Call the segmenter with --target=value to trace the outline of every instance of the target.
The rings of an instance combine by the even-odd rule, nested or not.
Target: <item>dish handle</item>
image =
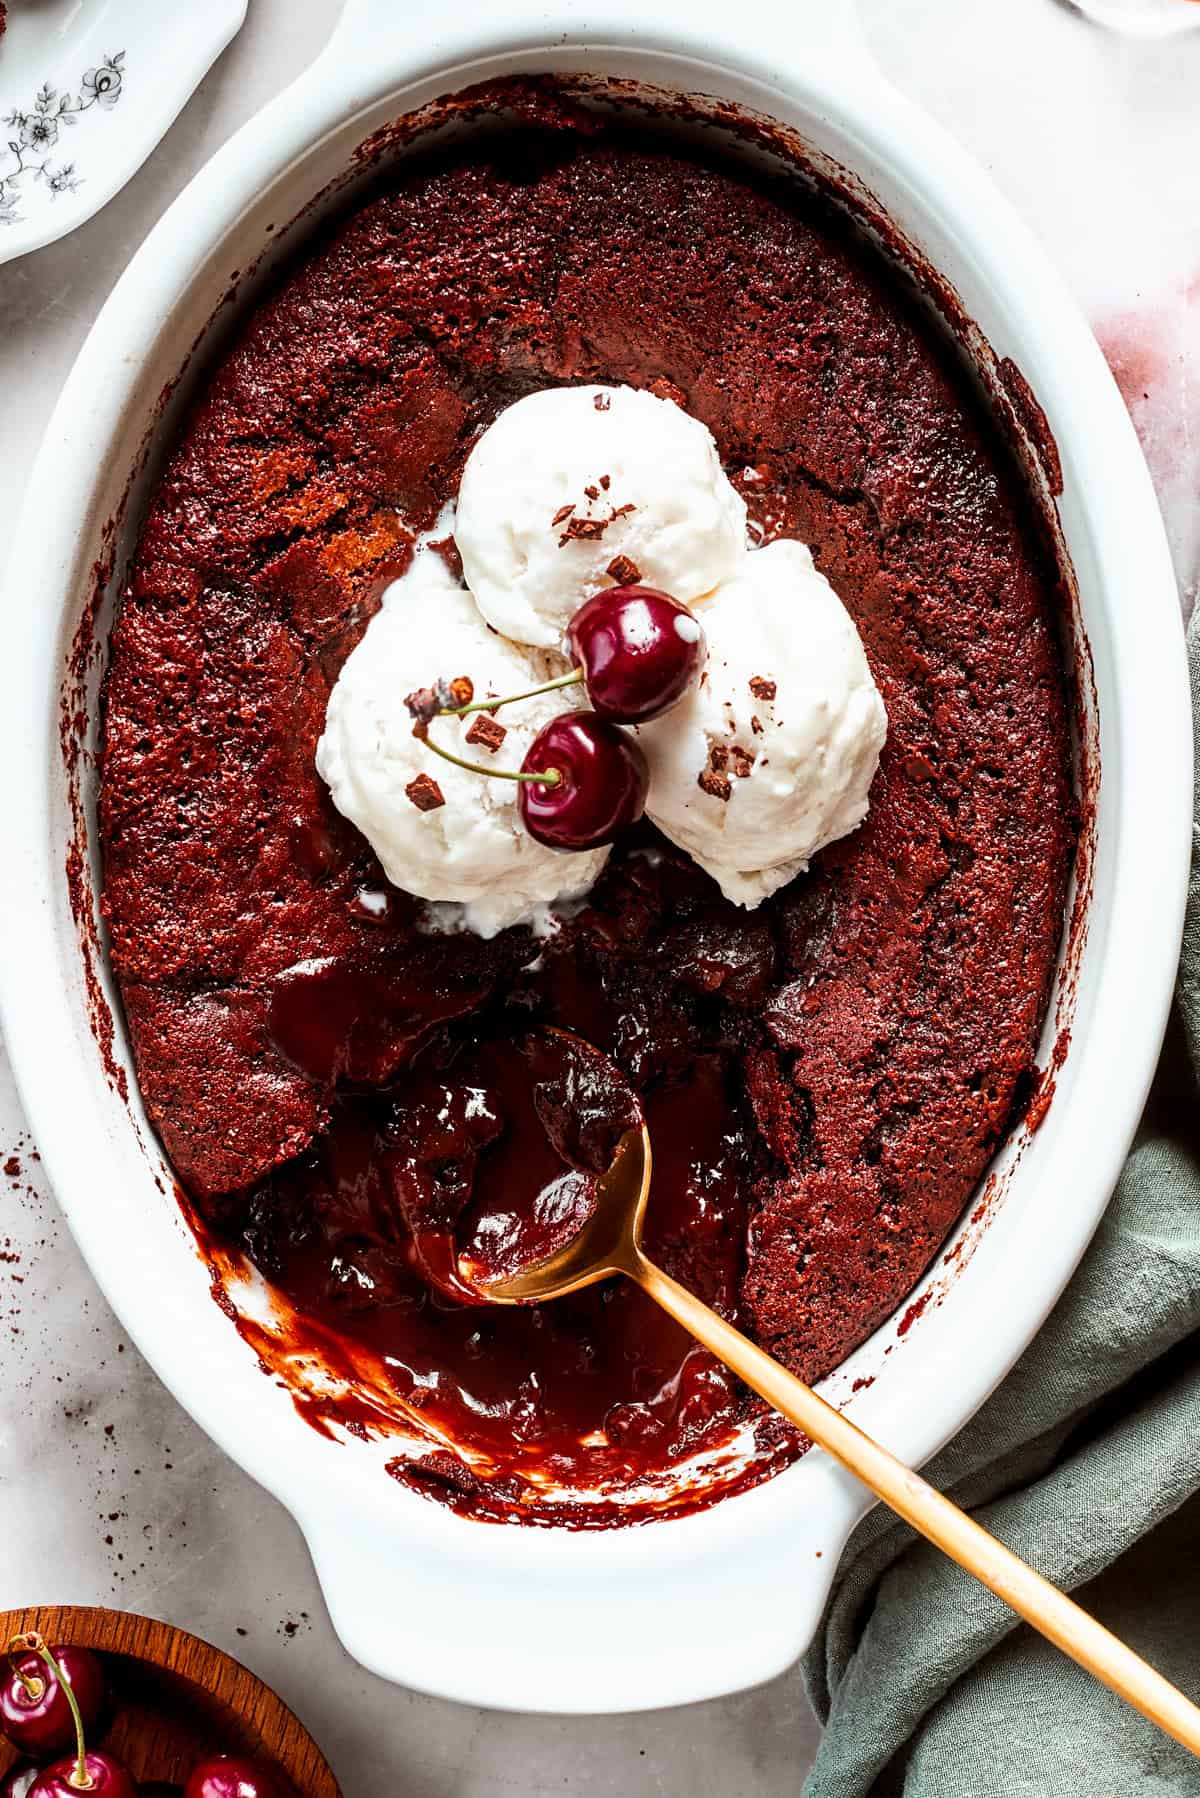
[[[870,1503],[869,1495],[820,1451],[810,1451],[805,1464],[708,1512],[639,1528],[577,1532],[468,1521],[414,1498],[374,1534],[349,1528],[340,1504],[299,1516],[335,1631],[351,1656],[373,1673],[407,1687],[475,1706],[537,1714],[595,1714],[644,1711],[714,1698],[762,1684],[788,1670],[815,1634],[847,1536]]]
[[[320,61],[344,69],[378,69],[380,57],[447,66],[466,48],[477,55],[493,38],[497,49],[514,50],[560,42],[584,49],[616,42],[630,48],[700,51],[720,60],[723,51],[744,53],[755,37],[772,64],[797,49],[851,51],[863,48],[855,0],[746,0],[735,9],[725,0],[690,0],[685,10],[666,6],[656,10],[644,0],[509,0],[501,7],[493,0],[457,0],[452,10],[431,26],[429,11],[407,0],[346,0],[339,22]],[[749,23],[757,18],[758,30],[751,36]]]

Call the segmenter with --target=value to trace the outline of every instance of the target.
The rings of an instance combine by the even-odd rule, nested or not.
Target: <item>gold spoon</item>
[[[1200,1709],[1116,1637],[928,1483],[647,1258],[640,1243],[651,1182],[651,1143],[645,1125],[622,1136],[611,1164],[598,1181],[596,1208],[578,1233],[558,1251],[509,1278],[481,1281],[473,1269],[476,1290],[492,1303],[521,1304],[554,1299],[619,1273],[638,1285],[767,1402],[822,1447],[906,1521],[979,1580],[1036,1629],[1190,1751],[1200,1756]]]

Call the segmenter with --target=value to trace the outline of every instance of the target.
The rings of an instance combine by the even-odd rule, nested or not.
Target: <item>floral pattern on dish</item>
[[[75,162],[62,157],[64,134],[75,127],[80,117],[94,108],[107,112],[117,105],[124,91],[126,51],[122,50],[83,72],[78,91],[60,90],[46,82],[40,88],[29,111],[13,109],[2,120],[9,133],[0,162],[0,227],[21,222],[20,202],[29,191],[29,182],[42,182],[54,200],[64,193],[75,193],[84,179]]]

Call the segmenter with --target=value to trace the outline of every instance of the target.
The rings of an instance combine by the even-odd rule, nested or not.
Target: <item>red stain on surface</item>
[[[1200,591],[1200,275],[1200,270],[1145,304],[1097,321],[1095,331],[1126,403],[1146,457],[1164,515],[1185,617],[1190,615]]]

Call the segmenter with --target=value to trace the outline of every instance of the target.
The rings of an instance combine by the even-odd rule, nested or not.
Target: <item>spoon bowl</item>
[[[641,1256],[641,1238],[651,1182],[652,1158],[649,1131],[644,1124],[620,1137],[611,1165],[597,1181],[595,1209],[577,1234],[550,1256],[534,1262],[517,1274],[493,1280],[473,1280],[474,1288],[491,1303],[521,1305],[555,1299],[621,1273],[636,1279],[635,1267]]]

